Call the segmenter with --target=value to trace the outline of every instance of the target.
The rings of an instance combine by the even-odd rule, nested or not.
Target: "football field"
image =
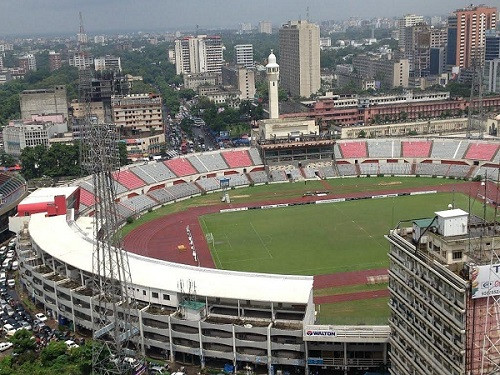
[[[439,193],[435,194],[372,199],[269,209],[263,209],[205,215],[199,218],[200,223],[207,238],[214,262],[218,268],[243,271],[289,274],[314,275],[388,267],[388,243],[383,236],[401,220],[429,217],[433,217],[435,211],[444,210],[454,200],[456,208],[461,208],[468,211],[469,198],[463,194]],[[483,206],[478,202],[473,202],[471,208],[476,214],[481,215]]]

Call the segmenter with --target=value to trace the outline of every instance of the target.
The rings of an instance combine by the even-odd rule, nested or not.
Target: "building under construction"
[[[498,374],[500,370],[500,311],[499,307],[500,289],[500,224],[490,222],[459,209],[451,209],[434,213],[434,217],[402,222],[386,237],[390,243],[390,264],[389,283],[391,316],[390,320],[391,334],[391,374],[453,375],[466,374]]]

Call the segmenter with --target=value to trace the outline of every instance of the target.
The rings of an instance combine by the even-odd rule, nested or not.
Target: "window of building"
[[[170,296],[167,294],[163,294],[163,300],[170,300]]]
[[[152,298],[158,298],[159,296],[157,292],[152,292]]]
[[[452,259],[454,260],[458,260],[462,259],[462,251],[455,251],[454,250]]]
[[[146,292],[147,291],[143,290],[143,295],[146,296]]]

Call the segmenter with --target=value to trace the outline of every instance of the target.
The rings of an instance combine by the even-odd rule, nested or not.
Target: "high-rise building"
[[[158,131],[163,129],[162,102],[161,96],[154,94],[135,94],[123,96],[112,96],[111,103],[113,114],[113,121],[122,134],[124,133],[129,135],[138,134],[142,132]]]
[[[176,74],[203,73],[215,73],[220,74],[223,61],[223,50],[222,41],[220,36],[214,36],[200,35],[196,37],[191,36],[175,40],[175,56]]]
[[[252,31],[252,24],[250,23],[240,23],[240,32],[243,33],[248,33]]]
[[[104,45],[105,41],[105,37],[102,35],[96,35],[98,36],[94,36],[94,43],[97,44]]]
[[[446,57],[446,64],[450,66],[455,66],[457,50],[457,15],[452,16],[448,17],[447,26],[447,36]]]
[[[488,61],[495,59],[500,58],[500,32],[493,30],[486,30],[485,55],[485,60]]]
[[[423,22],[417,25],[406,27],[405,30],[406,35],[405,40],[404,56],[409,60],[410,65],[410,69],[413,73],[413,77],[423,77],[428,75],[430,60],[431,27]]]
[[[69,65],[75,67],[80,70],[91,67],[93,64],[93,60],[91,56],[90,56],[85,52],[76,52],[69,60]]]
[[[222,84],[225,86],[231,86],[235,88],[241,92],[239,98],[242,100],[253,100],[255,96],[256,91],[255,86],[255,70],[250,68],[246,68],[241,65],[236,66],[222,66]]]
[[[431,50],[430,51],[429,58],[430,56],[429,67],[429,71],[430,75],[441,75],[445,70],[445,49],[442,47],[433,47],[429,49]]]
[[[108,55],[106,55],[106,56],[94,59],[94,66],[96,71],[110,70],[112,71],[121,72],[122,70],[121,65],[121,61],[120,57],[116,57]]]
[[[398,87],[402,87],[407,88],[409,85],[409,71],[410,71],[408,59],[390,59],[386,57],[367,55],[359,55],[353,58],[353,65],[362,79],[366,79],[379,81],[383,89],[390,89]]]
[[[3,62],[3,58],[4,57],[0,56],[0,69],[1,71],[4,67]]]
[[[50,89],[25,90],[20,95],[20,99],[21,119],[31,119],[33,115],[52,114],[62,114],[66,120],[68,117],[68,108],[67,95],[65,86],[55,86],[54,88]]]
[[[36,59],[34,54],[28,54],[21,56],[19,59],[19,67],[27,72],[30,71],[36,71],[37,69],[36,63]]]
[[[432,27],[430,30],[430,48],[441,48],[446,46],[447,45],[448,35],[448,31],[445,27],[441,28]]]
[[[270,34],[272,34],[272,23],[268,21],[260,21],[259,24],[259,33]]]
[[[391,316],[389,322],[391,330],[390,344],[391,374],[435,375],[482,374],[498,374],[500,370],[500,318],[499,314],[500,272],[497,255],[500,249],[499,223],[491,224],[458,208],[436,212],[432,217],[402,222],[386,237],[390,243],[389,259],[390,263],[389,284]]]
[[[484,66],[484,73],[483,75],[484,87],[487,92],[494,93],[500,93],[500,58],[496,58],[485,61]]]
[[[254,67],[253,49],[253,45],[251,44],[238,44],[240,45],[235,45],[235,63],[238,65],[242,65],[246,67],[246,68],[250,68]]]
[[[407,34],[407,28],[414,26],[418,24],[424,23],[424,19],[423,16],[412,14],[406,14],[402,18],[398,20],[398,24],[399,38],[398,45],[401,50],[404,50],[408,39]]]
[[[456,49],[454,65],[463,68],[468,68],[476,61],[481,64],[484,60],[484,56],[486,39],[486,30],[492,29],[496,29],[496,18],[497,8],[482,6],[472,6],[455,11],[457,28],[456,35]]]
[[[50,51],[49,54],[49,69],[51,72],[55,70],[60,69],[62,66],[61,54],[54,51]]]
[[[318,26],[302,19],[298,21],[290,21],[279,29],[280,57],[280,68],[281,84],[284,89],[294,96],[309,97],[317,92],[321,88],[320,73],[320,31]]]

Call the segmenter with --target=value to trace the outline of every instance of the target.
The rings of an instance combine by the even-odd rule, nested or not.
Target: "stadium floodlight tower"
[[[94,232],[92,260],[92,297],[91,301],[93,329],[92,360],[92,373],[96,375],[107,374],[125,374],[131,372],[131,364],[124,358],[136,354],[128,348],[131,338],[138,333],[138,323],[131,313],[131,309],[136,307],[133,297],[129,289],[131,282],[131,276],[127,252],[123,250],[121,246],[115,202],[116,194],[114,181],[112,175],[119,168],[118,135],[114,124],[99,123],[96,118],[91,116],[90,105],[90,81],[92,74],[89,67],[85,67],[80,75],[80,99],[85,108],[84,119],[81,129],[81,161],[83,170],[92,176],[95,197],[93,226]]]

